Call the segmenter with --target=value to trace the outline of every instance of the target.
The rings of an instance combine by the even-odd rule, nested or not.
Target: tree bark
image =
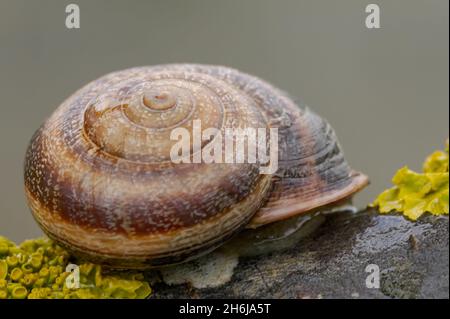
[[[268,254],[251,257],[240,257],[232,273],[231,280],[219,287],[196,288],[190,283],[169,285],[163,281],[155,282],[155,278],[162,278],[161,271],[154,271],[147,274],[154,290],[152,298],[449,298],[449,226],[448,217],[425,216],[416,222],[409,221],[398,215],[380,215],[372,209],[355,214],[348,213],[331,215],[315,232],[289,248]],[[379,289],[377,287],[376,273],[379,268]]]

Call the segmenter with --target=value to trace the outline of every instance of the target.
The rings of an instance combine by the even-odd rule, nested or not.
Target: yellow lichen
[[[74,260],[67,251],[48,239],[44,238],[28,240],[17,246],[5,237],[0,236],[0,299],[63,299],[70,299],[81,298],[85,299],[132,298],[147,298],[151,293],[151,289],[141,273],[129,272],[105,272],[100,265],[95,265],[91,263],[81,262],[71,264],[71,267],[75,266],[78,270],[79,277],[74,277],[74,273],[68,270],[69,260]],[[76,283],[76,285],[68,285],[68,279],[70,283]]]
[[[437,151],[430,155],[425,161],[423,165],[423,173],[416,173],[405,166],[398,171],[393,178],[392,181],[395,186],[382,192],[370,206],[377,207],[381,213],[388,213],[394,211],[403,213],[403,215],[412,220],[417,220],[420,216],[426,212],[436,215],[440,215],[449,214],[449,163],[448,140],[447,141],[446,151]]]

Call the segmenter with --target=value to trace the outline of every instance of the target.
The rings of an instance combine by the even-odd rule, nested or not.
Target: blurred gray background
[[[0,234],[18,241],[41,234],[29,212],[24,199],[22,170],[24,153],[30,137],[44,119],[67,97],[84,84],[108,72],[133,66],[177,62],[190,62],[227,65],[261,77],[305,101],[310,107],[330,121],[336,130],[350,165],[370,175],[372,184],[356,198],[357,205],[363,206],[389,185],[393,173],[404,164],[419,170],[426,155],[443,146],[449,130],[448,0],[346,1],[274,1],[249,0],[232,1],[71,1],[80,5],[82,28],[69,30],[65,26],[65,8],[69,1],[34,1],[0,0],[0,87],[1,97],[0,130],[1,159],[0,200]],[[365,29],[365,6],[373,2],[379,4],[381,11],[381,29]]]

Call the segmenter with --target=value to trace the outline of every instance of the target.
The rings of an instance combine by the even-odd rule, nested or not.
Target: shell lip
[[[352,197],[357,192],[361,190],[369,184],[369,177],[362,173],[355,171],[351,171],[351,183],[339,190],[331,192],[331,194],[327,194],[324,196],[305,202],[298,202],[297,198],[286,200],[284,204],[273,208],[267,206],[262,208],[252,219],[246,227],[247,228],[254,229],[267,224],[287,219],[296,215],[302,214],[321,207]]]

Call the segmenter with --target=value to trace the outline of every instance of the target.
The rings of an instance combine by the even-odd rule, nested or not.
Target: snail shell
[[[34,217],[44,231],[53,239],[77,255],[95,262],[119,268],[142,268],[176,263],[188,260],[217,247],[244,227],[252,228],[283,219],[347,198],[367,184],[367,176],[351,170],[344,158],[334,132],[327,122],[306,108],[299,108],[286,94],[257,78],[226,67],[180,64],[132,68],[108,74],[86,85],[62,103],[33,136],[26,153],[24,178],[26,196]],[[176,141],[170,140],[170,132],[177,126],[192,130],[193,120],[201,120],[202,126],[216,128],[222,133],[227,128],[278,128],[278,171],[274,174],[259,174],[259,162],[237,164],[175,163],[170,160],[170,149]],[[192,156],[212,143],[214,137],[192,147]]]

